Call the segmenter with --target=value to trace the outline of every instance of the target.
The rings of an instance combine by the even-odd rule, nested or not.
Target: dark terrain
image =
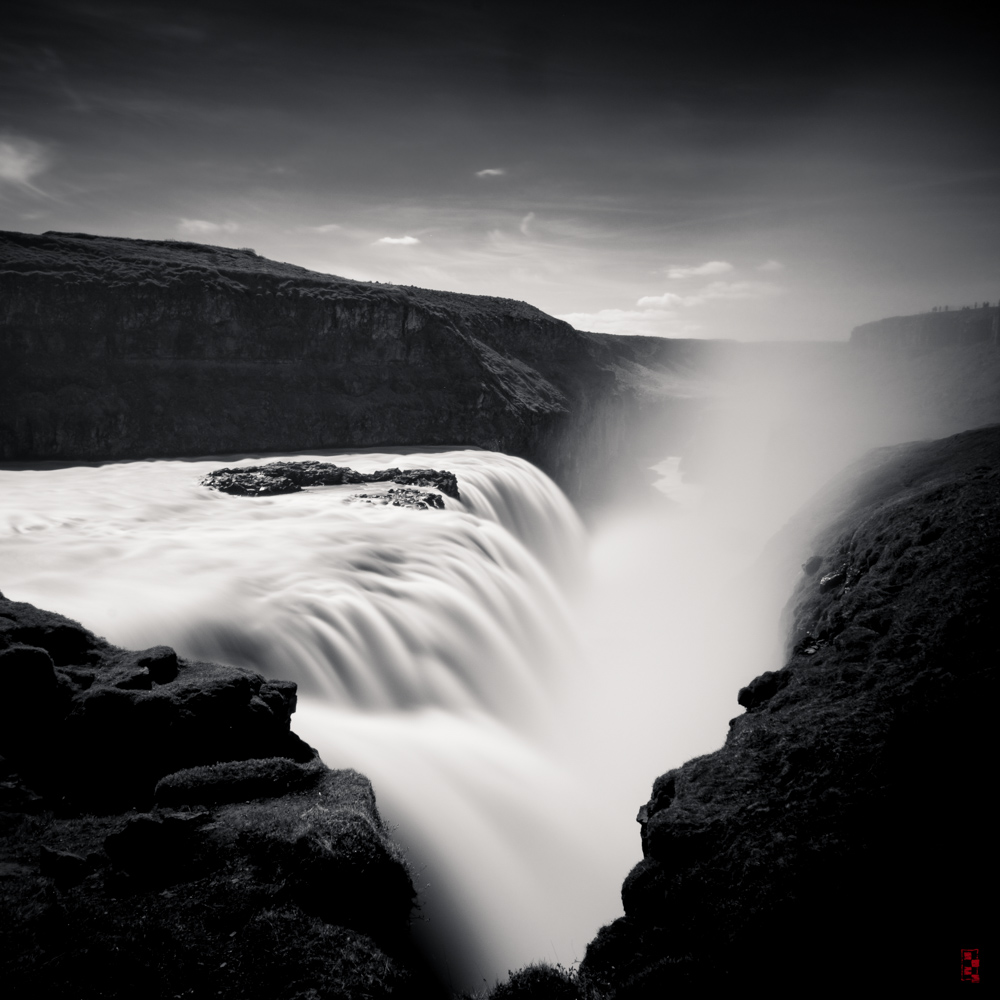
[[[118,649],[64,617],[0,597],[0,915],[0,959],[5,997],[236,997],[262,1000],[435,995],[437,989],[409,944],[409,922],[415,896],[408,867],[379,818],[371,783],[355,771],[330,771],[288,727],[295,704],[295,684],[265,680],[249,669],[186,661],[165,646],[137,652]]]

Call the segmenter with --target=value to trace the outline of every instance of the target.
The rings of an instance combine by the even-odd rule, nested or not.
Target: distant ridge
[[[897,316],[863,324],[853,329],[850,340],[852,345],[864,348],[890,349],[941,348],[980,343],[1000,344],[1000,306],[983,305],[955,310],[945,310],[906,316]]]

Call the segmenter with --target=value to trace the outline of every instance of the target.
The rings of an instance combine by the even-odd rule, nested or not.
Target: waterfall
[[[343,502],[357,487],[322,487],[291,495],[251,498],[219,494],[198,484],[202,476],[221,465],[256,464],[261,459],[149,461],[0,469],[0,559],[4,594],[61,612],[125,648],[170,644],[184,657],[230,662],[299,682],[301,697],[293,728],[333,767],[353,767],[372,778],[381,810],[408,851],[422,901],[415,931],[453,989],[474,989],[533,959],[573,962],[600,925],[620,913],[617,885],[638,852],[633,830],[627,828],[628,846],[587,783],[555,748],[553,721],[586,670],[567,596],[582,573],[585,534],[568,501],[545,475],[521,459],[464,449],[421,454],[319,454],[281,457],[288,460],[314,458],[365,471],[392,466],[445,468],[457,474],[462,499],[445,498],[445,510],[416,510]]]
[[[801,359],[773,369],[771,353],[731,378],[731,392],[707,413],[691,448],[652,465],[645,493],[630,480],[618,501],[595,515],[587,537],[572,508],[550,479],[523,460],[478,450],[280,456],[290,460],[313,458],[359,469],[436,467],[456,473],[462,499],[444,498],[444,510],[411,510],[343,502],[357,487],[326,487],[284,496],[249,498],[218,494],[199,485],[200,477],[221,465],[259,464],[259,458],[0,468],[0,587],[7,596],[62,612],[125,648],[170,644],[187,657],[221,660],[299,682],[301,695],[293,726],[332,767],[353,767],[371,777],[382,812],[409,853],[422,903],[414,931],[453,989],[475,989],[532,960],[573,962],[600,926],[622,913],[618,887],[641,853],[634,817],[657,775],[723,743],[741,685],[782,663],[779,612],[808,553],[787,540],[761,562],[763,544],[838,468],[871,446],[905,439],[914,429],[903,402],[883,390],[859,397],[854,368],[827,372]],[[684,469],[691,458],[699,483],[688,482]]]

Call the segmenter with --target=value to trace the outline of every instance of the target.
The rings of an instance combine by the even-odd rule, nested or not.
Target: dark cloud
[[[193,222],[230,241],[255,239],[260,250],[346,273],[516,295],[565,314],[633,309],[638,298],[662,295],[664,267],[731,260],[744,281],[763,260],[797,261],[779,274],[791,291],[741,312],[721,299],[704,309],[704,333],[792,335],[809,297],[829,319],[818,331],[846,333],[845,282],[858,310],[921,308],[923,296],[992,297],[998,208],[997,64],[992,33],[956,9],[930,17],[900,6],[839,4],[616,4],[603,10],[571,4],[501,2],[239,3],[9,3],[0,50],[0,133],[13,151],[33,150],[33,189],[0,180],[0,225],[9,228],[69,228],[163,236]],[[413,254],[371,255],[382,236],[420,232]],[[503,168],[502,183],[483,183],[482,170]],[[520,224],[533,211],[529,234]]]

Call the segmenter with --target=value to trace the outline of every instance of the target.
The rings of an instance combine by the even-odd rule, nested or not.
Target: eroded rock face
[[[65,617],[0,597],[0,752],[39,792],[89,809],[115,809],[151,803],[155,785],[162,776],[185,767],[251,758],[282,757],[307,762],[314,752],[290,731],[290,718],[295,706],[295,684],[269,680],[249,669],[180,659],[168,646],[136,652],[118,649]]]
[[[705,342],[585,334],[523,302],[350,280],[268,260],[251,252],[175,241],[136,240],[63,233],[6,233],[0,239],[0,459],[92,459],[294,451],[391,445],[473,445],[523,456],[542,466],[572,493],[609,476],[610,463],[632,463],[642,450],[633,444],[648,414],[664,410],[663,374],[715,350]],[[691,409],[683,391],[670,402],[671,411]]]
[[[996,793],[991,735],[1000,641],[1000,428],[987,428],[940,441],[887,449],[861,478],[847,507],[817,538],[790,606],[790,655],[783,669],[753,679],[739,694],[747,712],[734,720],[723,748],[659,777],[639,815],[644,857],[622,885],[625,917],[604,928],[588,948],[580,976],[603,996],[621,998],[664,996],[670,987],[693,987],[706,981],[768,984],[815,975],[826,984],[877,981],[926,984],[956,980],[958,949],[986,936],[996,877],[990,802]]]
[[[290,729],[296,686],[230,666],[187,661],[165,646],[137,652],[118,649],[66,618],[0,597],[0,967],[6,996],[127,997],[219,996],[237,998],[434,996],[437,990],[409,943],[409,919],[415,896],[407,865],[379,816],[371,784],[355,771],[330,771]]]

